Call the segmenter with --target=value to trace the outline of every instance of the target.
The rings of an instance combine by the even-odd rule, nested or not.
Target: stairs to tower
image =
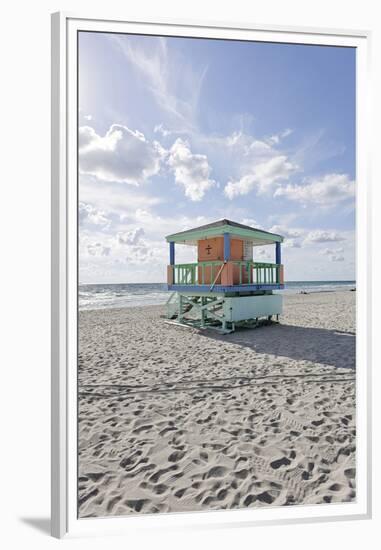
[[[168,300],[166,304],[167,308],[167,318],[173,320],[178,318],[179,314],[179,304],[177,300],[174,300],[174,297],[176,297],[177,292],[173,292],[175,293],[172,293]],[[192,304],[182,302],[181,305],[181,315],[185,315],[184,314],[192,309]]]

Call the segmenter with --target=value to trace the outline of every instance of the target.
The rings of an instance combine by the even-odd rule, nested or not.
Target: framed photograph
[[[53,536],[123,532],[148,528],[258,524],[369,518],[371,513],[370,414],[370,227],[368,157],[369,33],[362,31],[270,27],[225,23],[166,21],[129,21],[58,13],[52,16],[52,520]]]

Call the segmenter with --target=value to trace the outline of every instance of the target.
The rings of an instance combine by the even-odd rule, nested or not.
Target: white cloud
[[[254,261],[258,260],[262,261],[266,261],[273,260],[273,256],[267,248],[255,247],[254,246],[253,255]]]
[[[95,243],[91,243],[87,245],[87,249],[88,253],[92,256],[109,256],[111,252],[111,247],[102,245],[99,241]]]
[[[290,135],[293,131],[294,130],[288,129],[287,129],[282,132],[278,134],[275,134],[269,137],[266,141],[270,144],[275,144],[275,145],[279,144],[281,140]]]
[[[142,227],[136,227],[128,231],[120,232],[116,234],[115,239],[117,246],[116,251],[121,261],[124,261],[128,263],[138,264],[146,262],[150,258],[152,259],[154,255],[154,249],[152,241],[148,241],[144,240],[145,232]]]
[[[173,120],[177,127],[181,123],[181,130],[185,126],[189,130],[194,129],[194,124],[201,87],[207,71],[207,66],[198,65],[196,70],[178,51],[175,57],[168,49],[166,37],[156,37],[154,48],[148,40],[145,48],[142,43],[138,44],[128,36],[110,35],[110,39],[119,49],[133,67],[140,73],[147,88],[152,94],[156,102]],[[182,78],[177,78],[180,73]]]
[[[285,238],[283,246],[287,248],[301,248],[301,243],[300,238],[303,238],[304,231],[300,229],[293,228],[287,227],[284,225],[273,225],[269,230],[270,232],[278,234]]]
[[[322,249],[318,252],[322,255],[324,255],[328,256],[331,261],[336,262],[341,262],[345,259],[343,255],[344,250],[343,246],[339,248],[331,249],[328,248]]]
[[[286,238],[298,238],[302,236],[303,234],[303,230],[299,229],[291,228],[281,225],[273,225],[269,230],[270,232],[278,234],[285,237]]]
[[[336,262],[341,262],[345,260],[344,256],[340,255],[333,255],[330,257],[331,261]]]
[[[334,231],[315,230],[307,233],[305,240],[305,244],[312,243],[317,243],[336,242],[343,241],[346,239],[342,235]]]
[[[229,181],[224,189],[225,195],[230,199],[240,195],[246,195],[255,188],[259,194],[264,194],[273,190],[274,186],[279,183],[286,180],[297,170],[297,166],[292,163],[285,155],[276,155],[267,160],[253,165],[250,172],[245,174],[239,179],[235,181]]]
[[[193,201],[197,201],[201,200],[206,192],[217,183],[210,178],[211,168],[208,162],[206,155],[192,153],[188,142],[178,138],[172,146],[169,152],[169,156],[167,161],[174,174],[176,182],[184,187],[185,195]]]
[[[175,216],[177,215],[163,217],[152,212],[148,209],[141,208],[136,210],[135,215],[136,223],[144,228],[145,234],[150,236],[151,239],[159,239],[164,241],[165,236],[209,223],[215,221],[215,218],[211,218],[203,216],[196,216],[192,217],[188,216]],[[181,248],[190,248],[186,246]]]
[[[85,203],[80,201],[78,206],[78,210],[79,224],[84,225],[99,226],[105,228],[109,227],[110,223],[110,219],[108,219],[107,214],[103,211],[96,208],[90,204]]]
[[[347,240],[343,234],[336,231],[316,229],[309,231],[305,229],[299,228],[288,227],[284,225],[273,225],[269,230],[270,232],[278,234],[285,238],[283,245],[286,248],[300,248],[304,245],[305,246],[318,245],[322,243],[338,242]],[[326,247],[325,249],[319,250],[319,254],[326,255],[340,254],[343,250],[343,248],[338,248],[333,250]]]
[[[302,244],[299,240],[292,238],[286,238],[283,244],[284,247],[287,248],[301,248]]]
[[[93,175],[102,180],[127,183],[137,185],[159,172],[161,160],[164,154],[162,147],[157,142],[149,143],[141,132],[131,130],[125,126],[113,124],[104,136],[99,136],[92,127],[86,126],[79,128],[79,165],[81,173]]]
[[[142,227],[138,227],[128,232],[119,232],[117,235],[117,239],[119,244],[130,245],[137,245],[141,240],[145,233],[143,228]]]
[[[167,248],[164,239],[160,239],[157,243],[155,234],[147,236],[145,231],[142,226],[138,226],[125,231],[119,231],[110,238],[110,242],[113,246],[113,258],[122,264],[133,264],[135,265],[144,263],[148,261],[157,261],[160,256],[163,248],[167,254]],[[166,255],[162,257],[161,266],[165,265]],[[127,272],[129,276],[131,272]]]
[[[342,233],[336,231],[316,229],[310,231],[302,228],[287,227],[286,225],[273,225],[269,230],[270,232],[278,234],[285,238],[284,245],[290,248],[298,248],[302,245],[318,245],[322,243],[338,242],[346,240],[346,236]],[[326,255],[343,252],[343,248],[337,248],[333,250],[328,248],[326,248],[319,251],[320,254]]]
[[[107,216],[111,217],[111,212],[117,216],[125,218],[130,216],[139,208],[143,205],[148,208],[155,206],[163,202],[163,198],[155,197],[147,192],[143,192],[144,186],[137,187],[133,185],[126,185],[122,183],[105,182],[97,179],[93,176],[81,174],[79,190],[80,194],[80,200],[84,202],[92,205],[99,210],[103,210],[107,212]]]
[[[236,131],[226,136],[202,136],[201,141],[207,150],[209,158],[216,158],[219,163],[223,165],[224,170],[228,177],[228,182],[225,186],[224,193],[229,199],[249,193],[254,190],[259,194],[266,194],[272,192],[283,181],[288,181],[291,175],[299,169],[296,163],[285,153],[281,151],[276,147],[284,136],[288,135],[292,131],[288,130],[270,138],[261,139],[240,131]]]
[[[240,223],[244,224],[242,225],[246,225],[259,229],[263,229],[262,225],[258,223],[255,219],[249,218],[243,218]]]
[[[333,205],[337,205],[337,203],[354,197],[355,193],[355,182],[349,178],[348,174],[328,174],[319,179],[314,179],[300,185],[289,184],[279,188],[275,191],[274,196],[284,197],[290,200],[297,201],[303,204],[311,203],[324,206]]]
[[[217,148],[225,155],[231,155],[234,157],[239,157],[240,162],[245,162],[245,167],[250,166],[251,161],[260,159],[262,160],[270,158],[279,154],[267,140],[262,140],[254,137],[241,131],[236,131],[226,136],[218,135],[204,136],[206,135],[199,136],[205,145],[209,145],[216,149]]]
[[[145,244],[141,244],[139,245],[130,247],[128,250],[127,255],[125,259],[127,263],[144,263],[148,261],[154,257],[154,251],[150,247]]]
[[[78,137],[78,146],[79,150],[83,150],[99,137],[93,128],[89,126],[81,126],[80,128],[79,126]]]
[[[344,248],[342,247],[334,249],[332,249],[327,248],[320,250],[320,252],[319,253],[323,255],[332,255],[339,254],[344,252]]]
[[[156,124],[154,128],[154,133],[158,133],[162,135],[164,137],[166,137],[172,134],[172,132],[165,127],[164,126],[163,124]]]

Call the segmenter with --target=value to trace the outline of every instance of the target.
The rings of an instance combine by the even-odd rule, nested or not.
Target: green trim
[[[217,261],[209,261],[199,262],[180,264],[175,264],[174,267],[180,267],[180,268],[192,266],[202,266],[200,265],[209,266],[222,265],[224,262],[220,260],[215,260]],[[242,263],[247,263],[243,261],[242,261]]]
[[[238,237],[241,237],[247,240],[257,241],[255,240],[264,241],[268,241],[268,243],[283,242],[283,237],[279,235],[252,229],[252,230],[240,228],[228,225],[225,225],[220,227],[207,228],[202,230],[191,230],[185,234],[181,233],[173,234],[166,237],[167,242],[173,241],[179,243],[185,243],[191,241],[195,241],[218,236],[223,236],[223,233],[229,233]]]

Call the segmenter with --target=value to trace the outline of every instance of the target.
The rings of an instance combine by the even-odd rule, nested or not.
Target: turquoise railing
[[[182,264],[174,264],[174,284],[188,285],[201,284],[205,284],[206,278],[206,268],[210,268],[211,275],[209,279],[213,281],[223,263],[222,261],[211,261],[207,262],[203,262]],[[198,268],[200,268],[200,279],[199,281]]]
[[[174,284],[185,285],[210,284],[214,282],[220,271],[223,261],[210,261],[203,262],[180,264],[173,265],[174,271]],[[249,284],[264,284],[268,285],[280,283],[280,264],[246,261],[233,260],[229,262],[238,267],[238,284],[242,285]]]
[[[248,261],[233,261],[232,263],[239,266],[239,284],[280,284],[280,271],[281,265],[279,264],[268,263]],[[247,282],[243,282],[245,277],[244,272],[246,275]]]

